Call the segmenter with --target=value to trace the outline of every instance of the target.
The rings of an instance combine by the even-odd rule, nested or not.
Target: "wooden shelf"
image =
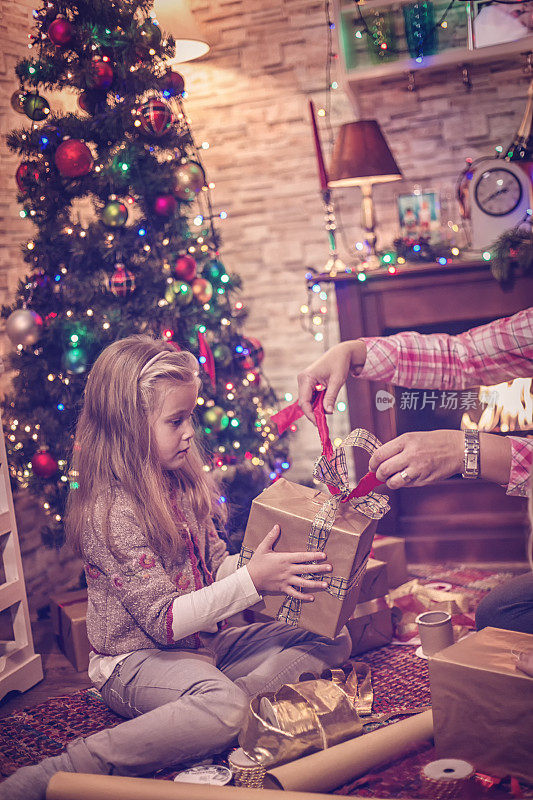
[[[10,486],[7,459],[3,434],[0,440],[0,536],[3,540],[0,555],[2,562],[0,589],[0,612],[9,609],[14,639],[0,642],[0,700],[9,692],[15,690],[22,692],[30,688],[43,678],[41,658],[34,651],[16,522]],[[0,432],[3,433],[0,419]]]
[[[533,51],[533,35],[514,42],[490,46],[478,49],[460,48],[454,48],[432,56],[425,56],[421,62],[411,58],[406,58],[380,65],[374,65],[351,70],[345,73],[345,78],[349,84],[358,84],[363,81],[378,80],[395,76],[401,76],[411,71],[424,70],[435,70],[452,66],[458,66],[509,59]]]
[[[425,55],[418,60],[409,55],[401,9],[414,0],[369,0],[358,5],[341,0],[335,0],[334,9],[335,22],[341,59],[341,78],[349,94],[355,93],[360,84],[402,77],[411,72],[423,72],[498,61],[515,60],[533,51],[533,33],[514,41],[475,48],[473,14],[469,3],[459,3],[449,14],[450,23],[446,29],[437,28],[440,51],[433,55]],[[399,58],[372,62],[372,56],[367,52],[365,26],[372,23],[371,14],[378,10],[392,13],[394,34]],[[440,20],[448,5],[437,0],[433,0],[435,24]],[[356,30],[363,32],[363,37],[355,41]],[[364,18],[359,17],[358,6]]]

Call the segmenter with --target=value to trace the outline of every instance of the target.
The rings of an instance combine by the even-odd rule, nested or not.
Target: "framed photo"
[[[437,191],[424,191],[418,193],[398,196],[398,207],[401,236],[405,238],[415,238],[424,237],[433,238],[440,231],[440,206]]]
[[[492,0],[476,0],[473,4],[473,43],[475,49],[493,45],[516,41],[529,35],[533,34],[533,0],[524,0],[520,3],[507,4],[490,2]]]

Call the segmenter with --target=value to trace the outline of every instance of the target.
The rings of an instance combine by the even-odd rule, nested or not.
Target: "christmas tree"
[[[168,68],[164,60],[174,54],[174,41],[163,33],[150,11],[152,2],[121,0],[83,0],[67,4],[47,1],[34,13],[35,25],[29,40],[33,54],[16,65],[21,87],[11,96],[12,107],[32,122],[8,135],[8,146],[22,157],[16,175],[22,217],[29,217],[36,226],[35,236],[21,247],[29,274],[19,283],[15,304],[2,310],[8,335],[16,350],[12,353],[13,388],[3,404],[9,457],[13,481],[38,495],[50,519],[42,534],[46,544],[59,546],[63,540],[62,517],[69,485],[75,486],[76,475],[69,475],[69,455],[87,373],[102,349],[115,339],[145,331],[195,353],[205,371],[196,414],[212,459],[206,469],[222,470],[225,496],[238,499],[232,525],[237,542],[249,501],[245,487],[256,493],[288,467],[286,441],[279,438],[268,420],[277,400],[261,372],[263,350],[259,341],[243,335],[241,327],[247,313],[238,297],[239,276],[227,272],[220,258],[209,184],[183,105],[184,81],[180,74]],[[43,93],[52,90],[77,91],[78,113],[54,113]]]

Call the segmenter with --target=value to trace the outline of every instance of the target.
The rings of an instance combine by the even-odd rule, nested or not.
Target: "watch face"
[[[512,212],[519,204],[522,198],[522,186],[518,178],[508,169],[496,167],[483,172],[476,183],[474,196],[475,200],[482,211],[491,216],[503,216]]]

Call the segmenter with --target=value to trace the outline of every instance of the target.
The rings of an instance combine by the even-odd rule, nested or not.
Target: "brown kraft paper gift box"
[[[524,651],[533,649],[533,635],[488,627],[429,657],[429,664],[435,743],[439,758],[455,757],[470,761],[478,771],[498,776],[511,776],[533,782],[533,678],[516,669],[512,651]]]
[[[297,626],[333,639],[350,617],[355,607],[360,587],[360,579],[350,585],[353,578],[364,564],[370,550],[376,523],[346,503],[341,505],[324,549],[332,569],[331,575],[333,591],[338,579],[344,579],[349,585],[346,596],[341,599],[324,590],[316,592],[314,602],[302,603]],[[241,552],[241,562],[245,563],[274,524],[280,524],[281,534],[274,548],[278,551],[300,552],[307,550],[308,537],[313,520],[327,498],[325,494],[313,488],[302,486],[281,478],[266,489],[253,501]],[[284,594],[264,596],[263,600],[252,607],[255,618],[276,620],[285,598]]]
[[[393,635],[392,620],[392,612],[387,603],[386,598],[389,589],[386,563],[370,558],[361,582],[361,587],[356,607],[351,617],[346,624],[352,640],[352,647],[351,656],[355,656],[373,649],[390,644]]]
[[[87,635],[86,621],[87,603],[87,589],[67,592],[53,596],[50,600],[51,617],[53,629],[57,637],[60,648],[78,672],[87,670],[89,661],[89,654],[91,647]]]
[[[405,549],[405,542],[403,538],[391,536],[376,535],[373,542],[371,556],[387,564],[388,583],[390,589],[395,588],[408,581],[409,577],[407,567]]]

